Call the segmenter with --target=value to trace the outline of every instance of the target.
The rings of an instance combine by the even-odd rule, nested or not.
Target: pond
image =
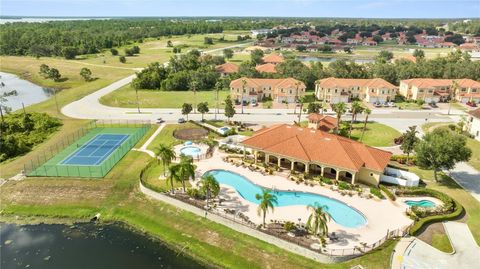
[[[297,56],[296,59],[303,62],[334,62],[340,58],[330,57],[326,57],[306,56]],[[356,63],[358,64],[371,63],[375,61],[372,59],[346,59],[348,60],[352,60]]]
[[[152,240],[145,236],[131,231],[114,224],[106,225],[97,225],[90,223],[70,226],[53,224],[23,225],[6,224],[2,223],[0,227],[0,251],[1,261],[0,268],[10,269],[17,268],[47,268],[51,269],[60,268],[79,269],[92,268],[140,269],[177,268],[205,268],[204,266],[187,257],[168,248],[157,240]]]
[[[14,111],[22,108],[22,102],[25,107],[34,104],[41,102],[48,99],[53,93],[52,89],[42,87],[32,83],[26,80],[22,79],[15,75],[3,72],[0,72],[0,95],[4,96],[4,93],[15,91],[17,92],[17,95],[6,96],[7,101],[4,105],[11,108],[13,112]]]

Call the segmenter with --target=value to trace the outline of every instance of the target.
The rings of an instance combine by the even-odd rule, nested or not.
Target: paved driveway
[[[454,253],[450,254],[442,252],[422,241],[418,239],[405,238],[400,241],[395,250],[392,260],[392,269],[451,269],[474,268],[480,268],[480,248],[476,243],[468,227],[465,223],[455,222],[445,222],[444,226],[454,249]]]
[[[463,162],[457,164],[455,168],[449,172],[451,177],[477,200],[480,201],[480,172],[475,169],[467,163]],[[480,267],[480,261],[479,263],[479,269]]]

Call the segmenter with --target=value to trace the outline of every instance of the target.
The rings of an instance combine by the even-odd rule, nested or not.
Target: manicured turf
[[[180,108],[185,103],[189,103],[193,105],[194,99],[194,95],[193,91],[170,91],[148,90],[139,90],[138,93],[140,107],[145,108]],[[137,107],[135,90],[128,85],[102,97],[100,101],[102,104],[115,107],[122,107],[135,108]],[[210,110],[213,110],[216,104],[216,91],[198,91],[196,94],[197,104],[201,102],[208,102]],[[223,108],[222,104],[229,92],[227,91],[219,91],[219,108]]]
[[[440,250],[441,251],[448,253],[452,253],[453,249],[448,237],[446,234],[433,234],[432,239],[432,246]]]
[[[386,125],[375,122],[368,122],[366,130],[362,141],[361,142],[367,145],[377,147],[385,147],[394,145],[394,139],[402,135],[398,131]],[[351,139],[360,141],[361,136],[364,124],[364,123],[360,122],[358,123],[354,123],[352,133]]]

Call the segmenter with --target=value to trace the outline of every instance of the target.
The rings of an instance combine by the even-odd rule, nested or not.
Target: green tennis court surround
[[[145,124],[132,127],[111,127],[107,125],[98,126],[79,133],[71,138],[55,146],[49,154],[51,158],[46,155],[42,158],[40,156],[36,162],[33,161],[25,166],[27,176],[48,177],[89,177],[100,178],[105,176],[115,165],[145,134],[149,129],[150,126]]]

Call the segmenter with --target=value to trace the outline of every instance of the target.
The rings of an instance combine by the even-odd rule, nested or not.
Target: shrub
[[[285,222],[283,226],[286,231],[289,232],[293,231],[295,228],[295,226],[293,222],[289,221]]]
[[[352,189],[351,185],[346,182],[340,181],[338,184],[338,188],[341,190],[348,190]]]
[[[370,193],[381,199],[385,199],[384,195],[381,193],[380,189],[379,189],[375,187],[371,187],[370,189]]]
[[[204,199],[205,197],[199,189],[195,188],[191,188],[187,189],[187,195],[195,199]]]
[[[331,185],[333,184],[333,181],[330,179],[325,177],[321,177],[321,182],[326,184]]]
[[[396,199],[395,195],[385,186],[383,185],[379,185],[379,187],[387,196],[390,200],[395,201]]]

